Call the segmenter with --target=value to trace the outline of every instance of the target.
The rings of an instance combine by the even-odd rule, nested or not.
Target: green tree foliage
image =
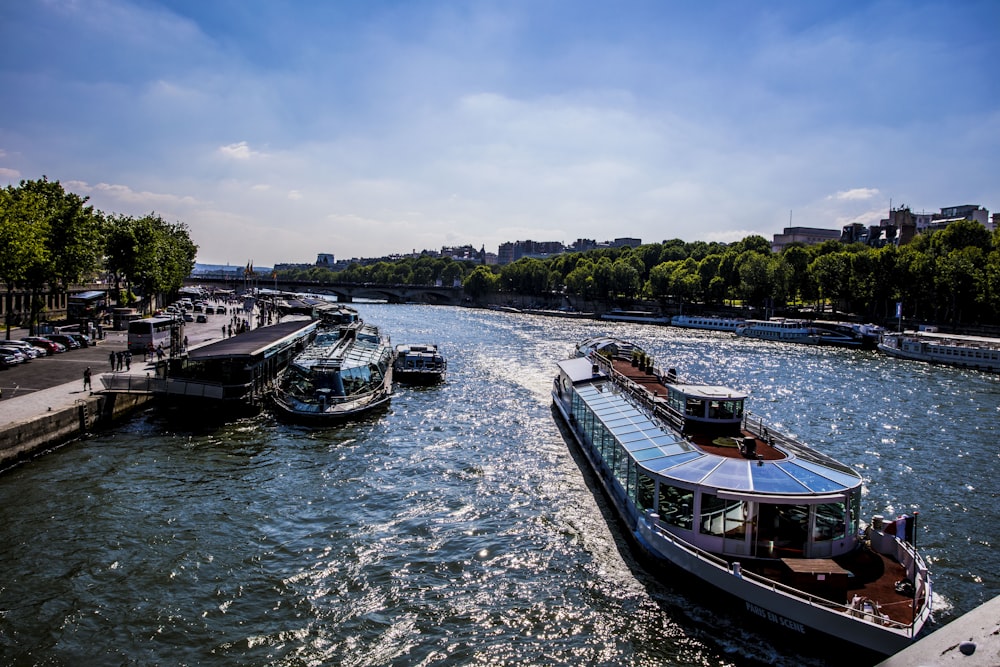
[[[45,242],[49,229],[49,221],[44,214],[45,201],[35,193],[21,192],[11,186],[0,191],[0,277],[7,289],[6,325],[6,338],[10,339],[11,319],[13,311],[13,293],[16,286],[26,283],[32,273],[43,270],[49,263],[50,252]]]
[[[121,215],[108,216],[105,237],[105,263],[108,271],[113,274],[121,302],[127,302],[136,289],[147,297],[145,304],[150,308],[154,305],[157,295],[176,291],[193,269],[198,248],[191,239],[187,227],[181,223],[168,223],[154,212],[141,218]]]
[[[86,204],[87,199],[66,191],[58,181],[50,181],[44,176],[38,180],[22,180],[16,188],[7,186],[5,198],[14,218],[21,220],[14,226],[31,231],[35,239],[27,246],[17,244],[11,248],[13,264],[21,264],[23,270],[9,273],[19,277],[7,282],[9,300],[15,281],[30,292],[30,326],[37,322],[43,304],[42,293],[54,286],[64,289],[93,274],[100,262],[102,242],[102,227],[100,215]],[[24,251],[39,243],[44,247],[44,260],[23,263]]]
[[[467,275],[463,282],[463,288],[466,294],[472,298],[477,299],[498,291],[500,283],[500,277],[492,272],[489,267],[480,265]]]

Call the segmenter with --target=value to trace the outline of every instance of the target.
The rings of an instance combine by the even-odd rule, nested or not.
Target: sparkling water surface
[[[399,389],[388,410],[333,429],[290,425],[269,416],[211,423],[184,412],[151,407],[121,425],[0,474],[0,572],[0,663],[22,665],[151,664],[170,665],[677,665],[822,664],[741,628],[740,620],[699,604],[699,592],[650,575],[637,560],[554,418],[549,391],[557,360],[570,356],[576,341],[603,333],[633,340],[679,375],[749,391],[751,412],[859,470],[865,479],[864,516],[919,511],[918,542],[934,573],[937,621],[942,624],[1000,593],[997,516],[1000,403],[1000,377],[891,359],[875,353],[749,341],[729,334],[430,306],[357,304],[363,318],[384,328],[396,343],[438,342],[449,361],[448,381],[437,387]]]

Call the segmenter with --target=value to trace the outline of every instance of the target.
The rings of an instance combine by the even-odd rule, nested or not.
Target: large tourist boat
[[[859,337],[846,333],[842,333],[829,329],[819,328],[807,320],[788,318],[773,318],[768,320],[750,319],[735,328],[735,334],[738,336],[770,341],[820,345],[835,345],[849,347],[860,347],[861,343]]]
[[[395,359],[393,363],[394,379],[398,382],[414,384],[433,384],[444,380],[447,369],[447,361],[435,344],[398,344],[395,349]]]
[[[323,317],[324,324],[308,347],[295,357],[282,375],[273,396],[273,401],[280,414],[300,420],[332,422],[346,420],[388,404],[393,391],[393,349],[387,337],[376,326],[364,323],[351,308],[339,307],[326,310]]]
[[[943,364],[997,373],[1000,372],[1000,339],[987,337],[969,336],[923,331],[909,331],[905,332],[885,332],[878,346],[878,350],[893,357]]]
[[[670,324],[676,327],[718,331],[735,332],[738,327],[745,324],[746,320],[743,318],[737,318],[713,316],[689,315],[678,315],[671,318]]]
[[[877,515],[863,531],[861,525],[862,478],[855,470],[765,425],[744,409],[745,394],[727,387],[682,381],[673,370],[664,374],[643,364],[646,355],[634,345],[614,338],[592,338],[577,346],[578,356],[560,361],[552,392],[553,402],[635,544],[652,559],[659,575],[682,574],[681,581],[700,581],[737,599],[744,616],[776,631],[784,639],[801,639],[814,648],[858,660],[897,653],[917,636],[931,615],[931,582],[928,568],[913,544],[915,516],[886,521]]]

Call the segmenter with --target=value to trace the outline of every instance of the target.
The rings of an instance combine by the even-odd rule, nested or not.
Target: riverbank
[[[0,425],[0,470],[85,436],[89,433],[108,426],[151,400],[151,394],[131,394],[83,390],[81,380],[28,393],[13,399],[5,400],[0,411],[3,421]],[[99,384],[100,376],[95,376],[92,381]]]
[[[105,337],[89,346],[41,358],[0,371],[0,471],[104,428],[152,401],[152,394],[112,392],[104,389],[103,376],[114,376],[120,386],[122,377],[134,378],[134,385],[142,384],[155,367],[140,356],[133,356],[129,365],[119,372],[111,361],[112,355],[127,349],[127,332],[110,330],[105,332]],[[230,321],[229,315],[210,315],[207,323],[186,323],[183,334],[192,348],[222,339],[222,325]],[[11,329],[10,339],[19,340],[29,335],[27,329]],[[90,369],[92,389],[84,389],[84,369]]]

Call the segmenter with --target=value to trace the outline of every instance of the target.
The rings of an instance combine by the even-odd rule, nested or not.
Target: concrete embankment
[[[82,437],[89,433],[109,425],[150,401],[153,397],[148,394],[134,394],[78,391],[80,382],[50,388],[11,400],[4,400],[0,406],[0,416],[4,417],[0,425],[0,469],[5,469],[18,462]]]

